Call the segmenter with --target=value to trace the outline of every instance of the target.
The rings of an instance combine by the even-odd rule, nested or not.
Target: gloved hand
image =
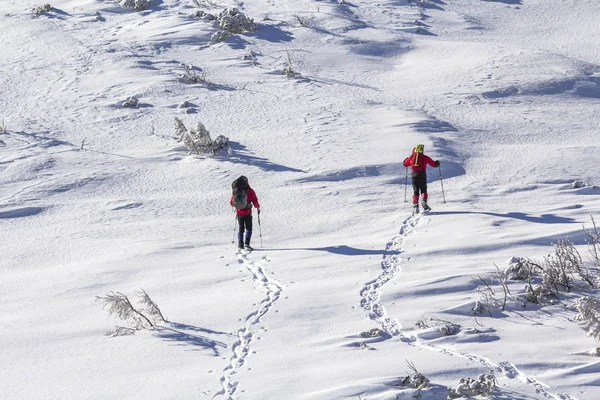
[[[438,160],[437,159],[434,163],[435,168],[436,167],[439,167],[440,165],[440,161]]]
[[[260,215],[260,208],[257,208],[257,214]]]

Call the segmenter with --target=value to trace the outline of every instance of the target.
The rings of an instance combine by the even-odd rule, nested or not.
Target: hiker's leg
[[[420,183],[420,188],[422,200],[426,202],[428,198],[426,176],[425,176]]]
[[[412,199],[412,203],[414,204],[418,204],[419,192],[420,191],[419,182],[418,176],[413,176],[412,179],[413,194]]]
[[[239,230],[238,228],[238,247],[243,247],[244,243],[243,242],[245,226],[244,220],[244,216],[240,215],[237,216]]]
[[[245,237],[245,244],[249,246],[250,242],[252,234],[252,215],[250,214],[246,216],[245,217],[246,232]]]

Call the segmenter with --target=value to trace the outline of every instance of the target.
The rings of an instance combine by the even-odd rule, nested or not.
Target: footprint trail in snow
[[[387,283],[395,279],[401,270],[401,258],[400,256],[403,251],[402,246],[407,236],[412,233],[420,218],[411,216],[403,221],[399,234],[390,241],[386,247],[382,262],[382,272],[376,279],[367,283],[362,289],[360,293],[361,297],[361,306],[369,318],[379,324],[382,330],[394,338],[400,338],[402,341],[413,342],[417,339],[413,336],[407,336],[402,332],[400,324],[393,318],[387,315],[380,298],[382,287]]]
[[[247,357],[251,352],[251,344],[256,336],[251,329],[257,324],[261,322],[262,317],[266,315],[271,308],[280,297],[283,289],[281,285],[275,280],[269,277],[261,264],[250,259],[246,253],[237,253],[238,261],[242,264],[252,273],[254,282],[261,288],[266,289],[266,296],[260,303],[257,309],[248,314],[244,320],[244,324],[237,332],[237,339],[232,346],[232,354],[227,365],[224,369],[220,381],[222,388],[212,399],[223,398],[229,400],[234,400],[239,384],[240,383],[233,378],[239,371],[241,367],[245,365]],[[262,260],[269,261],[265,256]]]
[[[399,339],[408,344],[449,356],[463,358],[480,364],[487,369],[501,374],[510,379],[517,379],[533,388],[535,392],[547,398],[559,400],[576,400],[572,396],[560,393],[553,393],[549,390],[550,386],[526,375],[519,371],[513,363],[506,361],[495,363],[485,357],[472,354],[458,352],[445,347],[425,343],[414,335],[408,335],[403,332],[397,320],[388,316],[380,299],[381,292],[384,285],[397,278],[402,269],[401,265],[403,261],[401,255],[404,251],[402,246],[407,237],[414,233],[417,226],[425,214],[421,214],[414,216],[410,216],[403,221],[398,235],[387,244],[382,262],[382,272],[376,279],[365,284],[360,293],[361,297],[361,306],[369,318],[380,325],[381,329],[392,337]]]

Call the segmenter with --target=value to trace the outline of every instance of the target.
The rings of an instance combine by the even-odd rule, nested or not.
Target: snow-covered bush
[[[582,329],[590,336],[599,341],[600,341],[600,300],[590,297],[585,296],[577,300],[575,306],[578,312],[579,313],[575,316],[575,320]],[[599,349],[595,349],[589,354],[597,355]]]
[[[596,267],[600,267],[600,231],[596,225],[593,215],[591,218],[592,222],[592,229],[584,229],[584,233],[585,233],[588,239],[588,243],[589,251],[590,258]]]
[[[597,287],[597,276],[586,266],[574,245],[569,240],[563,239],[554,244],[554,251],[544,258],[543,263],[538,263],[532,260],[521,258],[512,258],[509,262],[509,266],[504,273],[507,278],[514,279],[524,279],[528,281],[522,298],[527,302],[539,304],[546,302],[555,303],[558,299],[561,290],[571,291],[579,281],[584,281],[593,288]],[[600,246],[595,248],[591,245],[590,250],[593,259],[595,254],[600,254]],[[589,238],[593,237],[594,233],[587,233]]]
[[[578,252],[572,243],[566,240],[559,240],[554,246],[554,252],[545,258],[545,262],[543,276],[546,285],[551,285],[558,294],[558,287],[561,286],[570,293],[575,275],[579,275],[582,267],[582,260]]]
[[[419,390],[429,388],[430,386],[430,381],[428,378],[418,371],[414,364],[408,361],[407,360],[407,364],[411,371],[408,375],[401,379],[400,384],[402,386],[404,386]]]
[[[256,31],[258,28],[252,19],[235,7],[224,9],[218,16],[217,19],[222,30],[231,34],[238,34],[249,31]]]
[[[134,327],[126,327],[118,326],[107,335],[116,336],[131,334],[136,330],[146,328],[154,328],[158,322],[167,322],[156,304],[143,289],[138,294],[140,298],[139,302],[143,306],[139,309],[135,308],[127,296],[119,292],[111,292],[103,296],[98,296],[95,298],[103,303],[103,308],[108,309],[109,315],[115,315],[120,319],[134,324]]]
[[[529,283],[525,288],[525,293],[523,297],[526,302],[537,304],[547,303],[554,304],[558,301],[558,294],[556,293],[546,285],[544,283],[535,285]]]
[[[361,337],[367,338],[372,337],[380,337],[382,334],[380,329],[378,328],[373,328],[368,331],[364,332],[361,332]]]
[[[34,8],[33,7],[33,12],[38,16],[42,15],[52,10],[54,8],[49,4],[45,4],[42,6],[38,6]]]
[[[527,280],[530,278],[531,270],[531,266],[528,260],[524,258],[518,257],[513,257],[508,260],[508,266],[504,272],[508,279],[513,280]]]
[[[588,355],[596,357],[599,357],[600,355],[600,347],[595,347],[597,348],[591,349],[588,353]]]
[[[229,138],[226,137],[222,135],[218,135],[213,141],[213,148],[215,152],[216,153],[217,153],[222,150],[228,150],[229,148]]]
[[[447,336],[455,335],[459,333],[460,331],[460,325],[452,324],[445,324],[447,325],[440,326],[438,329],[441,333]]]
[[[257,66],[258,64],[257,57],[257,53],[251,50],[250,50],[243,54],[242,59],[245,60],[250,61],[250,64],[253,66]]]
[[[177,106],[178,111],[179,110],[182,110],[187,114],[195,113],[197,111],[189,101],[185,101],[181,103]]]
[[[127,98],[127,100],[122,103],[122,107],[129,108],[136,108],[139,103],[139,99],[133,96]]]
[[[214,0],[192,0],[197,7],[216,7],[218,6],[218,2]]]
[[[255,31],[259,28],[254,22],[252,18],[249,17],[238,9],[234,7],[222,10],[217,17],[220,29],[219,31],[212,35],[211,40],[215,42],[221,42],[231,35],[236,34],[240,34],[244,32],[250,32]]]
[[[481,374],[477,379],[467,378],[461,378],[455,389],[449,388],[448,391],[448,399],[469,398],[476,396],[489,396],[497,385],[496,379],[493,373],[488,374]]]
[[[472,311],[475,315],[479,315],[483,313],[483,312],[487,310],[486,306],[483,302],[477,301],[476,301],[472,309]]]
[[[195,17],[201,18],[206,21],[212,21],[217,20],[217,16],[213,15],[215,14],[208,13],[202,10],[197,10],[194,14]]]
[[[229,140],[227,137],[220,135],[213,141],[208,131],[202,123],[198,121],[196,128],[188,131],[182,121],[175,117],[175,133],[179,140],[182,141],[190,153],[215,155],[218,151],[229,148]]]
[[[196,84],[209,85],[206,72],[199,68],[192,65],[186,64],[180,64],[184,67],[184,71],[181,75],[181,79],[185,82]]]
[[[223,41],[232,35],[231,33],[221,30],[220,30],[216,32],[211,36],[211,40],[216,43],[222,42]]]
[[[310,28],[314,25],[314,21],[312,18],[304,16],[297,14],[293,14],[292,16],[297,23],[302,27]]]
[[[510,293],[507,282],[507,274],[501,270],[496,266],[497,271],[494,277],[489,281],[478,275],[478,279],[484,284],[476,289],[477,292],[480,296],[481,302],[477,302],[473,310],[476,315],[484,311],[488,311],[488,315],[492,316],[492,311],[496,308],[505,309],[507,301],[511,293]],[[496,280],[500,284],[496,286]]]
[[[146,9],[150,6],[151,2],[151,0],[117,0],[121,6],[121,7],[135,10],[136,11],[141,11]]]
[[[300,76],[300,75],[297,71],[296,73],[296,68],[297,62],[295,56],[295,52],[292,50],[286,50],[286,57],[284,61],[285,65],[284,64],[283,74],[288,78],[296,78]]]

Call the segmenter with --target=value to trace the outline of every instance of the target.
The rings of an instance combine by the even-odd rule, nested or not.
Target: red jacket
[[[240,209],[236,209],[236,214],[242,216],[251,214],[251,209],[252,211],[251,205],[252,205],[257,208],[261,207],[260,206],[255,192],[248,184],[247,193],[247,198],[249,205],[247,208],[239,210]],[[232,195],[231,199],[230,200],[230,205],[233,207],[234,196]]]
[[[417,153],[413,150],[412,154],[404,160],[403,165],[406,167],[411,167],[411,171],[414,173],[421,173],[426,171],[426,166],[429,165],[432,167],[435,167],[435,162],[429,157],[423,153]]]

